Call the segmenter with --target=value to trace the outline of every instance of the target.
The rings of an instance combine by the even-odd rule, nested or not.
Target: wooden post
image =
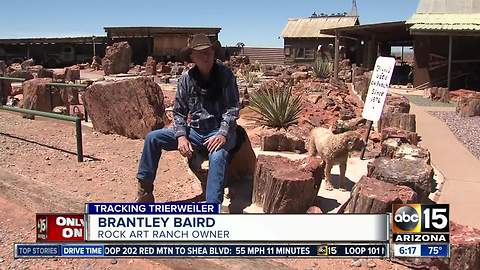
[[[334,77],[335,81],[338,81],[339,67],[339,48],[340,44],[339,37],[339,32],[337,31],[335,31],[335,48],[334,65]]]
[[[374,122],[369,120],[367,121],[368,123],[368,128],[366,136],[364,140],[364,146],[361,153],[360,159],[362,160],[364,159],[364,155],[367,147],[369,136],[373,123]]]
[[[95,36],[92,36],[92,40],[93,50],[93,56],[96,56],[96,51],[95,40]]]
[[[451,88],[451,74],[452,56],[453,38],[453,37],[451,34],[449,37],[449,47],[448,64],[448,90],[452,89]]]

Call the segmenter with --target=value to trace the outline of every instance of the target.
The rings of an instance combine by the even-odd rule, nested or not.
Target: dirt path
[[[352,260],[258,259],[158,259],[154,260],[138,259],[121,259],[117,260],[85,259],[79,260],[69,259],[13,260],[13,242],[34,242],[35,212],[83,212],[83,205],[87,202],[129,202],[133,200],[135,191],[135,175],[143,140],[131,140],[120,136],[100,134],[85,126],[83,130],[84,151],[88,161],[83,163],[77,163],[74,128],[72,124],[43,118],[32,120],[23,119],[19,114],[0,111],[0,216],[0,269],[186,269],[216,269],[220,270],[259,269],[367,269],[367,261],[363,262],[361,267],[352,267]],[[186,200],[199,195],[201,191],[200,183],[188,173],[184,161],[177,152],[168,152],[163,156],[159,168],[155,194],[159,202]],[[406,269],[406,268],[380,260],[371,260],[378,269]]]

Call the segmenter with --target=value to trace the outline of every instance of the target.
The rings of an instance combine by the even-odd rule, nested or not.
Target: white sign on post
[[[379,57],[376,62],[372,77],[367,94],[363,111],[362,117],[367,120],[374,121],[374,122],[379,120],[381,116],[388,91],[395,64],[395,59],[390,57]]]

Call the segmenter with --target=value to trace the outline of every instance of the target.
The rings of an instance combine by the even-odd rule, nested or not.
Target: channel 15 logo
[[[392,209],[393,217],[393,224],[392,228],[394,233],[421,233],[444,232],[449,232],[449,204],[436,204],[432,205],[416,204],[394,204]]]

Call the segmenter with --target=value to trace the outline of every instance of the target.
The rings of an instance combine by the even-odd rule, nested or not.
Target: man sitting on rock
[[[215,61],[215,50],[208,37],[202,34],[193,36],[189,41],[188,46],[182,51],[189,62],[195,63],[195,67],[191,69],[179,78],[173,111],[174,117],[174,128],[165,128],[147,133],[137,175],[138,183],[138,196],[136,202],[141,203],[147,203],[154,202],[154,181],[162,150],[171,151],[177,149],[184,157],[191,158],[194,150],[208,154],[209,166],[206,190],[206,202],[211,203],[222,203],[224,192],[226,170],[229,151],[234,148],[236,141],[236,123],[239,113],[239,94],[235,76],[230,69]]]

